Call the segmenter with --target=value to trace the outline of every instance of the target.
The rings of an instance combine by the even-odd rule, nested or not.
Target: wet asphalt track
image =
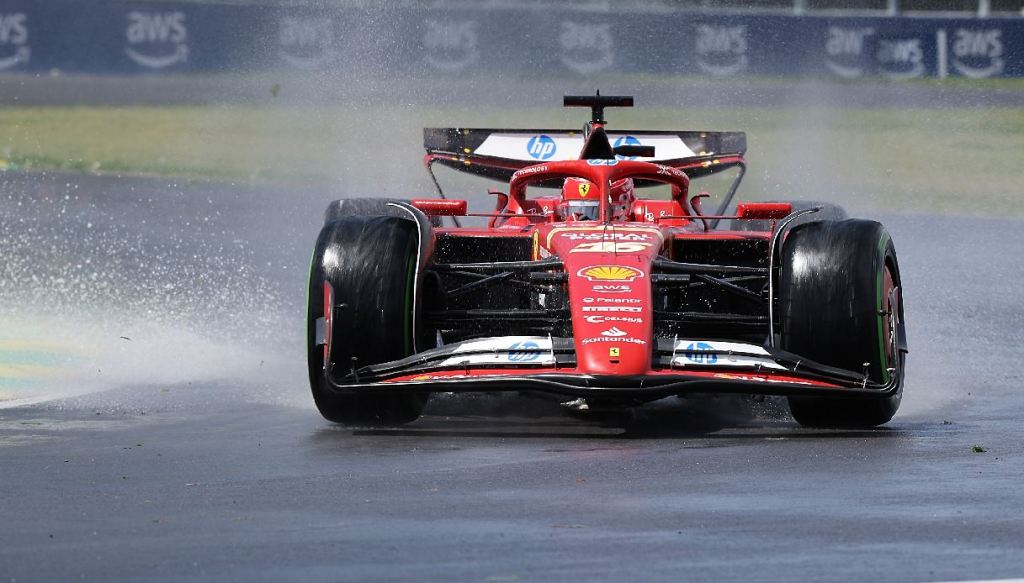
[[[89,393],[39,404],[0,409],[0,581],[242,580],[619,581],[929,581],[1003,578],[1024,576],[1024,457],[1022,380],[1024,223],[1011,219],[884,215],[901,259],[912,353],[904,406],[894,421],[881,430],[844,432],[802,430],[774,406],[733,400],[708,403],[667,402],[639,413],[626,430],[566,417],[549,401],[508,397],[440,399],[425,418],[405,429],[372,431],[341,429],[320,419],[306,393],[301,346],[302,277],[326,194],[282,193],[267,189],[69,175],[0,173],[0,235],[7,265],[94,261],[104,282],[106,267],[126,272],[140,302],[118,297],[121,308],[82,306],[67,326],[88,326],[91,313],[113,331],[70,330],[90,339],[92,354],[142,340],[128,316],[159,299],[178,327],[197,327],[216,340],[205,351],[235,373],[226,379],[198,372],[188,361],[188,341],[158,340],[131,361],[107,358],[102,375],[119,366],[143,371]],[[218,296],[197,295],[180,305],[153,295],[153,278],[176,278],[191,288],[234,282],[240,265],[258,293],[229,295],[256,308],[268,297],[278,314],[254,327],[263,341],[250,343],[245,317],[219,322]],[[4,311],[22,320],[45,316],[24,289],[53,282],[65,268],[38,268],[38,282],[0,288]],[[72,388],[82,380],[74,376],[22,386],[16,396]],[[84,245],[98,231],[113,231],[124,246]],[[73,290],[54,300],[63,314],[76,311]],[[161,362],[178,362],[155,381],[145,371]],[[183,270],[197,261],[206,274]],[[216,253],[220,261],[194,259]]]

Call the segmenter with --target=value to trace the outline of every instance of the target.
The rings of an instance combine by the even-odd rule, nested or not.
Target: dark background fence
[[[365,74],[592,74],[625,73],[735,75],[914,78],[955,76],[973,78],[1024,77],[1024,18],[1010,17],[871,15],[671,10],[582,9],[571,3],[484,10],[455,5],[429,9],[410,7],[377,8],[372,4],[309,5],[187,2],[54,0],[0,0],[0,71],[27,73],[65,72],[111,74],[252,72],[290,70],[354,71]]]

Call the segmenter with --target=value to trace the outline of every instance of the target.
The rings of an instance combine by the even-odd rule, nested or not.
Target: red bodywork
[[[546,281],[551,293],[533,293],[534,313],[556,312],[547,302],[558,295],[567,307],[567,322],[557,320],[552,325],[566,334],[480,334],[450,343],[443,324],[437,324],[436,347],[421,346],[408,359],[365,368],[343,377],[327,375],[336,390],[407,390],[442,391],[532,389],[574,395],[650,399],[669,394],[726,392],[793,395],[839,391],[849,395],[880,395],[877,389],[865,388],[859,377],[798,359],[774,347],[769,308],[760,340],[738,340],[724,333],[691,334],[685,323],[671,328],[671,336],[659,319],[674,317],[670,292],[659,291],[657,287],[700,280],[755,303],[764,291],[743,281],[763,277],[768,295],[763,301],[770,306],[770,260],[779,226],[793,214],[789,203],[739,203],[735,215],[702,214],[699,195],[690,198],[690,179],[731,167],[744,167],[742,152],[700,152],[691,157],[657,163],[607,157],[534,163],[474,154],[459,141],[472,130],[444,130],[449,151],[427,148],[426,167],[436,162],[493,177],[509,177],[508,193],[492,192],[499,202],[486,227],[431,227],[431,243],[456,240],[492,244],[498,241],[529,248],[528,261],[461,262],[458,257],[437,263],[433,268],[442,275],[479,269],[478,285],[521,269],[526,275],[523,285]],[[534,185],[557,186],[566,178],[583,178],[593,184],[591,194],[600,204],[598,220],[567,221],[558,215],[560,196],[527,197],[527,187]],[[731,242],[765,250],[760,264],[717,267],[687,259],[691,249],[711,249]],[[671,192],[668,200],[632,199],[626,217],[614,220],[609,192],[613,182],[628,178],[643,185],[666,184]],[[467,215],[465,200],[415,199],[410,204],[431,218]],[[769,228],[760,230],[726,230],[713,227],[724,219],[768,221]],[[609,144],[601,123],[593,124],[583,152],[590,150],[595,137]],[[508,309],[508,314],[530,312],[524,309]],[[495,293],[494,303],[502,303],[502,296]]]

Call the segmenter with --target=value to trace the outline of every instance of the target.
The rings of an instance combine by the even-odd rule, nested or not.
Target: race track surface
[[[814,431],[796,427],[778,402],[666,400],[614,425],[568,417],[554,401],[510,395],[438,399],[423,419],[401,430],[342,429],[319,418],[307,393],[302,347],[303,289],[307,261],[329,193],[107,177],[0,173],[0,316],[0,517],[0,581],[138,580],[467,581],[940,581],[1024,576],[1024,469],[1020,353],[1024,332],[1020,290],[1024,271],[1024,225],[1018,220],[899,214],[880,216],[893,234],[903,273],[911,355],[903,409],[887,427],[871,431]]]

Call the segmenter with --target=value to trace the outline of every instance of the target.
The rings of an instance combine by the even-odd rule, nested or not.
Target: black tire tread
[[[318,239],[311,264],[308,315],[309,373],[312,392],[318,408],[324,417],[338,423],[367,426],[404,424],[413,421],[421,414],[426,401],[425,394],[341,394],[328,390],[323,368],[322,346],[314,346],[315,321],[323,315],[323,281],[330,281],[334,292],[335,309],[331,355],[335,367],[344,370],[351,366],[363,366],[401,358],[411,353],[411,314],[407,302],[409,278],[418,254],[418,236],[414,222],[394,216],[339,216],[324,226]],[[329,249],[330,257],[324,258]]]
[[[891,366],[879,352],[878,276],[888,265],[898,286],[898,267],[892,241],[882,225],[874,221],[847,219],[838,221],[816,221],[793,227],[783,245],[779,291],[780,343],[785,350],[825,364],[860,373],[868,362],[867,373],[872,382],[882,382],[888,379],[887,367]],[[803,425],[819,427],[872,427],[889,422],[900,405],[901,392],[886,398],[789,397],[789,405],[794,418]],[[895,374],[903,375],[903,367],[899,365]],[[792,269],[798,263],[801,269]]]

